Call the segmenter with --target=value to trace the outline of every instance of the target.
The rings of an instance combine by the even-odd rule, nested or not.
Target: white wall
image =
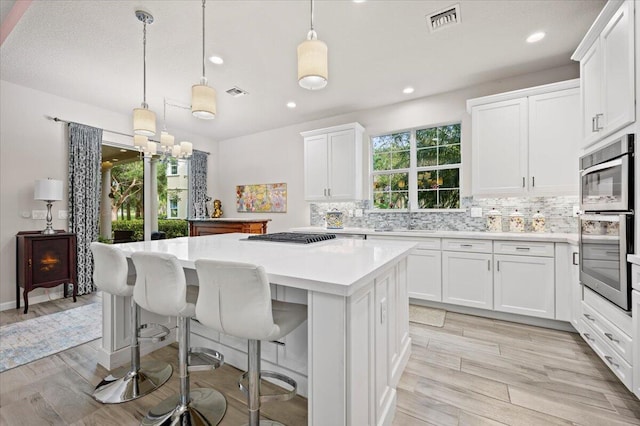
[[[15,234],[20,231],[45,229],[45,221],[21,217],[22,212],[30,212],[35,209],[42,210],[46,208],[43,202],[33,200],[33,186],[35,180],[48,177],[63,180],[65,184],[65,200],[68,193],[66,186],[68,167],[68,143],[65,137],[65,125],[48,120],[45,116],[55,116],[68,120],[125,133],[131,133],[131,119],[129,114],[121,114],[27,88],[0,80],[0,296],[0,311],[15,304]],[[213,184],[217,162],[217,144],[203,137],[175,130],[182,140],[190,138],[196,149],[211,152],[208,164],[210,180]],[[68,229],[66,220],[57,220],[59,210],[67,210],[67,202],[64,200],[53,204],[54,229]],[[132,145],[132,139],[105,132],[103,139],[125,144]],[[29,293],[30,299],[42,294],[42,289]],[[60,286],[53,291],[60,292]]]
[[[225,217],[272,218],[268,232],[280,232],[292,227],[309,225],[309,203],[304,201],[303,166],[303,140],[299,132],[357,121],[365,127],[365,143],[364,164],[369,168],[368,151],[368,136],[419,126],[455,122],[462,122],[463,178],[463,195],[471,195],[471,150],[470,117],[466,111],[466,100],[472,98],[571,79],[579,78],[579,69],[577,64],[502,80],[453,92],[309,122],[222,141],[218,144],[220,161],[218,168],[217,192],[213,193],[214,198],[221,198]],[[235,205],[235,185],[286,182],[288,191],[288,213],[272,214],[237,213]]]

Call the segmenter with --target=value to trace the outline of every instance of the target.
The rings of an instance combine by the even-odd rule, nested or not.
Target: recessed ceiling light
[[[289,102],[287,102],[286,106],[292,109],[297,107],[295,106],[297,106],[295,102],[291,101]]]
[[[354,3],[362,3],[366,2],[366,0],[353,0]]]
[[[546,34],[543,32],[536,32],[527,37],[526,41],[529,43],[533,43],[537,42],[541,40],[545,37]]]
[[[406,94],[410,94],[414,92],[414,88],[409,86],[403,89],[403,93]]]
[[[127,150],[125,149],[120,149],[120,152],[127,152]]]
[[[212,63],[217,65],[221,65],[225,62],[224,61],[220,56],[217,56],[213,55],[215,56],[211,56],[207,59]]]

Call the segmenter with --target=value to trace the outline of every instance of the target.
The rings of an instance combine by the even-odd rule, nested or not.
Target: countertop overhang
[[[230,233],[226,234],[124,243],[115,245],[129,257],[133,252],[146,251],[174,254],[185,269],[195,269],[195,259],[210,259],[251,263],[261,265],[265,268],[271,283],[318,292],[346,296],[352,295],[370,283],[383,269],[391,267],[410,254],[416,243],[407,241],[373,241],[349,239],[335,239],[309,244],[288,243],[246,240],[249,234]]]

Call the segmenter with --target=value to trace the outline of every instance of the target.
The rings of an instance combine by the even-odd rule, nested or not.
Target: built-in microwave
[[[584,156],[580,160],[581,171],[580,194],[581,211],[586,212],[609,212],[613,211],[628,212],[633,210],[634,181],[633,177],[634,135],[629,134],[622,137],[596,151]]]

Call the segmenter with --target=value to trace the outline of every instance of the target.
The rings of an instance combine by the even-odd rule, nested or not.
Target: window
[[[169,218],[177,218],[178,216],[178,201],[177,197],[176,197],[169,200],[169,205],[170,211]]]
[[[174,158],[172,158],[168,161],[170,161],[167,165],[167,175],[172,176],[178,175],[178,160]]]
[[[412,204],[419,209],[448,209],[460,207],[460,172],[461,164],[460,123],[441,126],[420,128],[371,138],[373,168],[372,173],[373,203],[374,209],[405,209]]]

